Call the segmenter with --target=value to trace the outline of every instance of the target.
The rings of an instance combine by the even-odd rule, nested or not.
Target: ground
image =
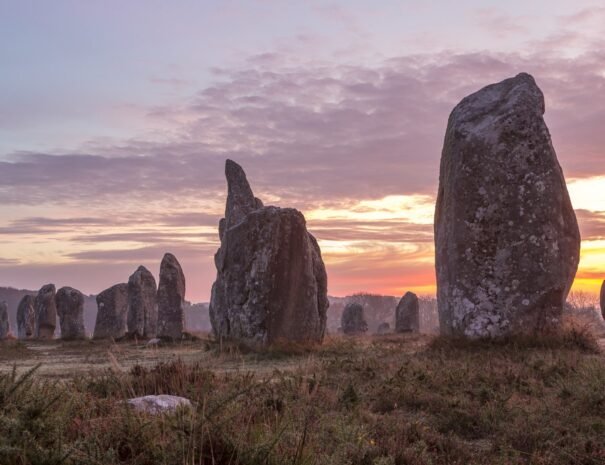
[[[497,342],[472,342],[407,335],[328,339],[322,347],[309,348],[291,347],[256,352],[232,345],[219,346],[207,338],[153,348],[134,342],[6,342],[0,345],[0,464],[284,464],[352,464],[385,465],[418,464],[605,464],[605,356],[590,335],[575,331],[551,338],[526,338]],[[153,416],[131,412],[122,400],[144,394],[174,394],[192,399],[195,408],[171,415]]]

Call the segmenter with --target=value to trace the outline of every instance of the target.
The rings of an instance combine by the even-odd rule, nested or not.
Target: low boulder
[[[127,402],[133,409],[139,412],[146,413],[154,415],[174,412],[179,408],[188,408],[192,406],[191,400],[183,397],[170,395],[148,395],[145,396],[128,399]]]

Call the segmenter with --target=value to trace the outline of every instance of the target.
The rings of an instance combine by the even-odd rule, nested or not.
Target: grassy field
[[[206,340],[156,348],[130,343],[5,342],[0,349],[0,465],[23,464],[362,464],[372,465],[417,464],[605,464],[605,358],[594,339],[578,331],[551,338],[519,339],[497,343],[461,341],[414,336],[393,336],[331,339],[316,349],[287,349],[253,352],[233,346],[220,347]],[[122,402],[131,396],[162,393],[186,396],[194,402],[194,407],[170,415],[154,416],[133,412]]]

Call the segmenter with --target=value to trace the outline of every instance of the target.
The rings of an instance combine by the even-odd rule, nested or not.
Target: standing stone
[[[603,315],[603,319],[605,320],[605,281],[604,279],[603,284],[601,284],[601,315]]]
[[[157,336],[162,339],[181,340],[184,329],[184,311],[183,307],[185,296],[185,276],[178,261],[174,255],[166,253],[163,258],[160,268],[160,276],[157,295],[158,309],[158,327]]]
[[[121,283],[111,287],[98,294],[96,298],[98,309],[93,337],[95,339],[112,338],[117,340],[125,336],[126,332],[128,307],[128,283]]]
[[[213,286],[210,307],[210,317],[215,336],[219,338],[235,339],[262,345],[283,341],[319,343],[323,340],[326,324],[326,314],[329,303],[327,297],[327,277],[317,241],[307,230],[304,216],[296,209],[265,206],[253,194],[242,168],[232,160],[227,160],[225,170],[228,186],[228,195],[225,216],[218,225],[221,245],[215,256],[217,278]]]
[[[346,305],[343,312],[341,320],[341,327],[344,334],[349,335],[360,334],[364,333],[368,330],[368,326],[365,320],[363,307],[360,303],[353,302]]]
[[[34,333],[34,337],[41,339],[53,339],[56,325],[57,312],[55,298],[56,291],[54,284],[47,284],[42,287],[35,298],[34,305],[35,316]]]
[[[57,291],[56,298],[57,313],[60,321],[61,339],[66,340],[84,339],[86,337],[83,316],[84,298],[83,294],[79,291],[70,287],[63,287]]]
[[[7,338],[10,332],[10,324],[8,314],[8,306],[7,302],[3,301],[0,304],[0,340],[3,340]]]
[[[450,115],[442,153],[438,196],[435,215],[435,239],[439,318],[442,333],[473,338],[502,336],[519,333],[535,333],[558,328],[565,300],[575,276],[579,259],[580,236],[576,219],[561,170],[543,116],[545,109],[543,94],[531,76],[525,73],[487,87],[463,99]]]
[[[128,283],[128,293],[129,303],[127,323],[128,334],[133,337],[151,338],[156,336],[157,330],[157,321],[156,282],[151,272],[141,265],[130,277]]]
[[[416,294],[407,291],[401,299],[396,309],[396,326],[395,330],[399,333],[404,332],[412,332],[416,333],[419,332],[419,302]]]
[[[384,335],[389,333],[391,328],[390,329],[390,324],[387,322],[383,322],[379,324],[377,328],[376,334],[380,335]]]
[[[16,318],[17,320],[17,335],[18,339],[24,339],[32,337],[34,334],[35,322],[34,299],[31,295],[25,295],[21,300],[18,306]]]

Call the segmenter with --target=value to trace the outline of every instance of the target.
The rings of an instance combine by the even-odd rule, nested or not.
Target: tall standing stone
[[[436,265],[440,324],[442,333],[470,337],[495,337],[524,332],[536,333],[559,327],[564,303],[576,273],[579,259],[580,236],[576,219],[561,170],[543,116],[545,109],[543,94],[531,76],[523,73],[513,78],[486,87],[462,100],[450,115],[442,153],[438,195],[435,216]]]
[[[263,345],[284,341],[320,343],[323,339],[326,325],[326,314],[329,303],[327,297],[327,277],[317,241],[307,230],[304,216],[295,209],[264,206],[261,201],[255,198],[242,168],[235,162],[227,159],[225,171],[228,185],[228,195],[225,216],[219,224],[220,247],[215,256],[217,277],[212,289],[210,315],[214,333],[219,338],[236,339]]]
[[[47,284],[42,287],[35,298],[34,305],[35,316],[34,337],[41,339],[53,339],[56,325],[57,312],[55,298],[56,290],[54,284]]]
[[[152,338],[156,336],[157,330],[157,310],[156,293],[157,291],[156,282],[151,272],[141,265],[130,277],[128,283],[128,293],[129,303],[127,321],[127,331],[130,336],[137,337]]]
[[[24,339],[32,337],[34,334],[35,322],[34,299],[31,295],[25,295],[21,300],[18,306],[16,318],[17,320],[17,335],[18,339]]]
[[[363,306],[359,303],[353,302],[347,304],[344,309],[341,319],[341,327],[344,334],[348,335],[363,334],[369,329],[365,318]]]
[[[7,338],[10,332],[10,324],[8,314],[8,306],[7,302],[3,301],[0,304],[0,340],[3,340]]]
[[[84,339],[86,337],[83,317],[84,297],[80,291],[70,287],[63,287],[56,292],[56,299],[57,313],[59,317],[61,333],[61,339],[66,340]]]
[[[600,306],[602,315],[605,320],[605,280],[604,280],[601,287],[600,296]]]
[[[411,332],[415,333],[419,332],[420,323],[419,318],[419,301],[417,295],[411,292],[406,292],[400,301],[396,308],[396,332]]]
[[[119,339],[125,336],[127,327],[128,301],[128,283],[121,283],[113,286],[96,295],[96,300],[98,309],[93,336],[94,339],[101,339],[108,338]]]
[[[157,337],[164,339],[178,340],[181,339],[185,328],[184,311],[183,306],[185,298],[186,287],[184,274],[178,261],[174,255],[166,253],[163,258],[160,268],[160,276],[157,295],[158,309],[158,328]]]

